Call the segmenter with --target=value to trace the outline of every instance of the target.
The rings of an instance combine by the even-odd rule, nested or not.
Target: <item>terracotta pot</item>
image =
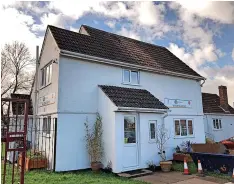
[[[35,159],[27,157],[25,159],[25,170],[27,171],[31,169],[33,169],[46,168],[47,166],[47,159],[45,158],[33,158]],[[18,163],[20,167],[22,164],[22,155],[20,154],[18,158]]]
[[[92,172],[93,171],[97,172],[100,171],[102,165],[101,162],[92,162],[91,165]]]
[[[169,172],[171,170],[172,166],[172,161],[161,161],[160,164],[161,170],[164,172]]]

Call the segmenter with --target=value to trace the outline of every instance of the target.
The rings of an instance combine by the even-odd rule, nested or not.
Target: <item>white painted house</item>
[[[203,107],[204,114],[204,118],[205,132],[206,136],[212,139],[217,142],[230,138],[234,136],[234,108],[229,105],[228,102],[227,87],[225,86],[219,86],[219,96],[216,94],[202,93]]]
[[[38,100],[36,114],[41,117],[57,117],[57,129],[55,171],[64,171],[90,168],[90,161],[85,146],[85,130],[84,123],[87,118],[91,125],[95,120],[98,111],[103,119],[103,133],[104,153],[103,163],[105,167],[108,162],[112,162],[112,169],[115,173],[147,167],[147,162],[152,161],[158,165],[160,160],[155,142],[155,128],[164,122],[171,135],[166,148],[167,159],[172,159],[172,155],[176,146],[187,140],[199,143],[205,142],[201,88],[201,81],[205,79],[194,71],[165,48],[124,37],[83,25],[80,29],[79,33],[70,31],[52,26],[48,26],[39,60],[37,95]]]

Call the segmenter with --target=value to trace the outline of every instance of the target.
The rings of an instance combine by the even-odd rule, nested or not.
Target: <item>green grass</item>
[[[230,176],[226,174],[218,173],[210,172],[206,172],[206,175],[209,176],[215,177],[229,181],[233,181],[232,180],[231,176]]]
[[[184,163],[180,162],[173,162],[172,169],[175,171],[184,172]],[[188,165],[189,170],[191,174],[196,174],[197,172],[197,168],[194,162],[189,162]]]
[[[1,158],[4,158],[5,156],[5,142],[1,142]]]
[[[123,178],[115,176],[117,175],[112,174],[108,174],[103,172],[97,173],[95,173],[91,171],[83,171],[71,172],[59,173],[51,172],[40,170],[34,170],[26,172],[25,177],[25,183],[28,184],[123,184],[147,184],[144,182],[138,181],[131,179]],[[8,164],[6,179],[6,184],[10,184],[11,182],[11,169]],[[19,180],[19,173],[17,173],[15,178],[15,182],[16,184]]]

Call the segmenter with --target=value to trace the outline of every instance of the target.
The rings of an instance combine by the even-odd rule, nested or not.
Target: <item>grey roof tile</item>
[[[140,89],[128,88],[113,86],[101,85],[99,86],[102,90],[117,107],[124,107],[143,108],[162,109],[169,109],[164,104],[155,97],[148,91],[144,89]]]
[[[48,26],[52,33],[60,49],[69,51],[98,57],[123,62],[130,64],[141,65],[139,66],[149,67],[153,69],[160,70],[166,73],[168,72],[172,72],[194,76],[201,77],[201,76],[187,65],[168,50],[167,48],[143,42],[132,39],[111,33],[100,30],[87,26],[83,25],[83,27],[89,35],[86,35],[59,28],[52,26]]]

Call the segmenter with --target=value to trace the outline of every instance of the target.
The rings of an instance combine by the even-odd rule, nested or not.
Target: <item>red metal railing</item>
[[[2,119],[1,128],[1,133],[2,137],[1,141],[2,151],[1,157],[2,165],[2,184],[14,183],[18,183],[23,184],[25,179],[27,184],[27,176],[24,180],[25,172],[34,169],[41,169],[38,172],[47,170],[52,171],[55,169],[56,132],[57,122],[57,118],[52,118],[51,116],[35,117],[27,114],[27,105],[25,105],[24,113],[21,110],[19,114],[16,109],[16,113],[12,114],[5,115]],[[18,103],[18,99],[6,99],[10,102]],[[19,102],[22,108],[22,102],[28,104],[25,101],[20,99]]]

